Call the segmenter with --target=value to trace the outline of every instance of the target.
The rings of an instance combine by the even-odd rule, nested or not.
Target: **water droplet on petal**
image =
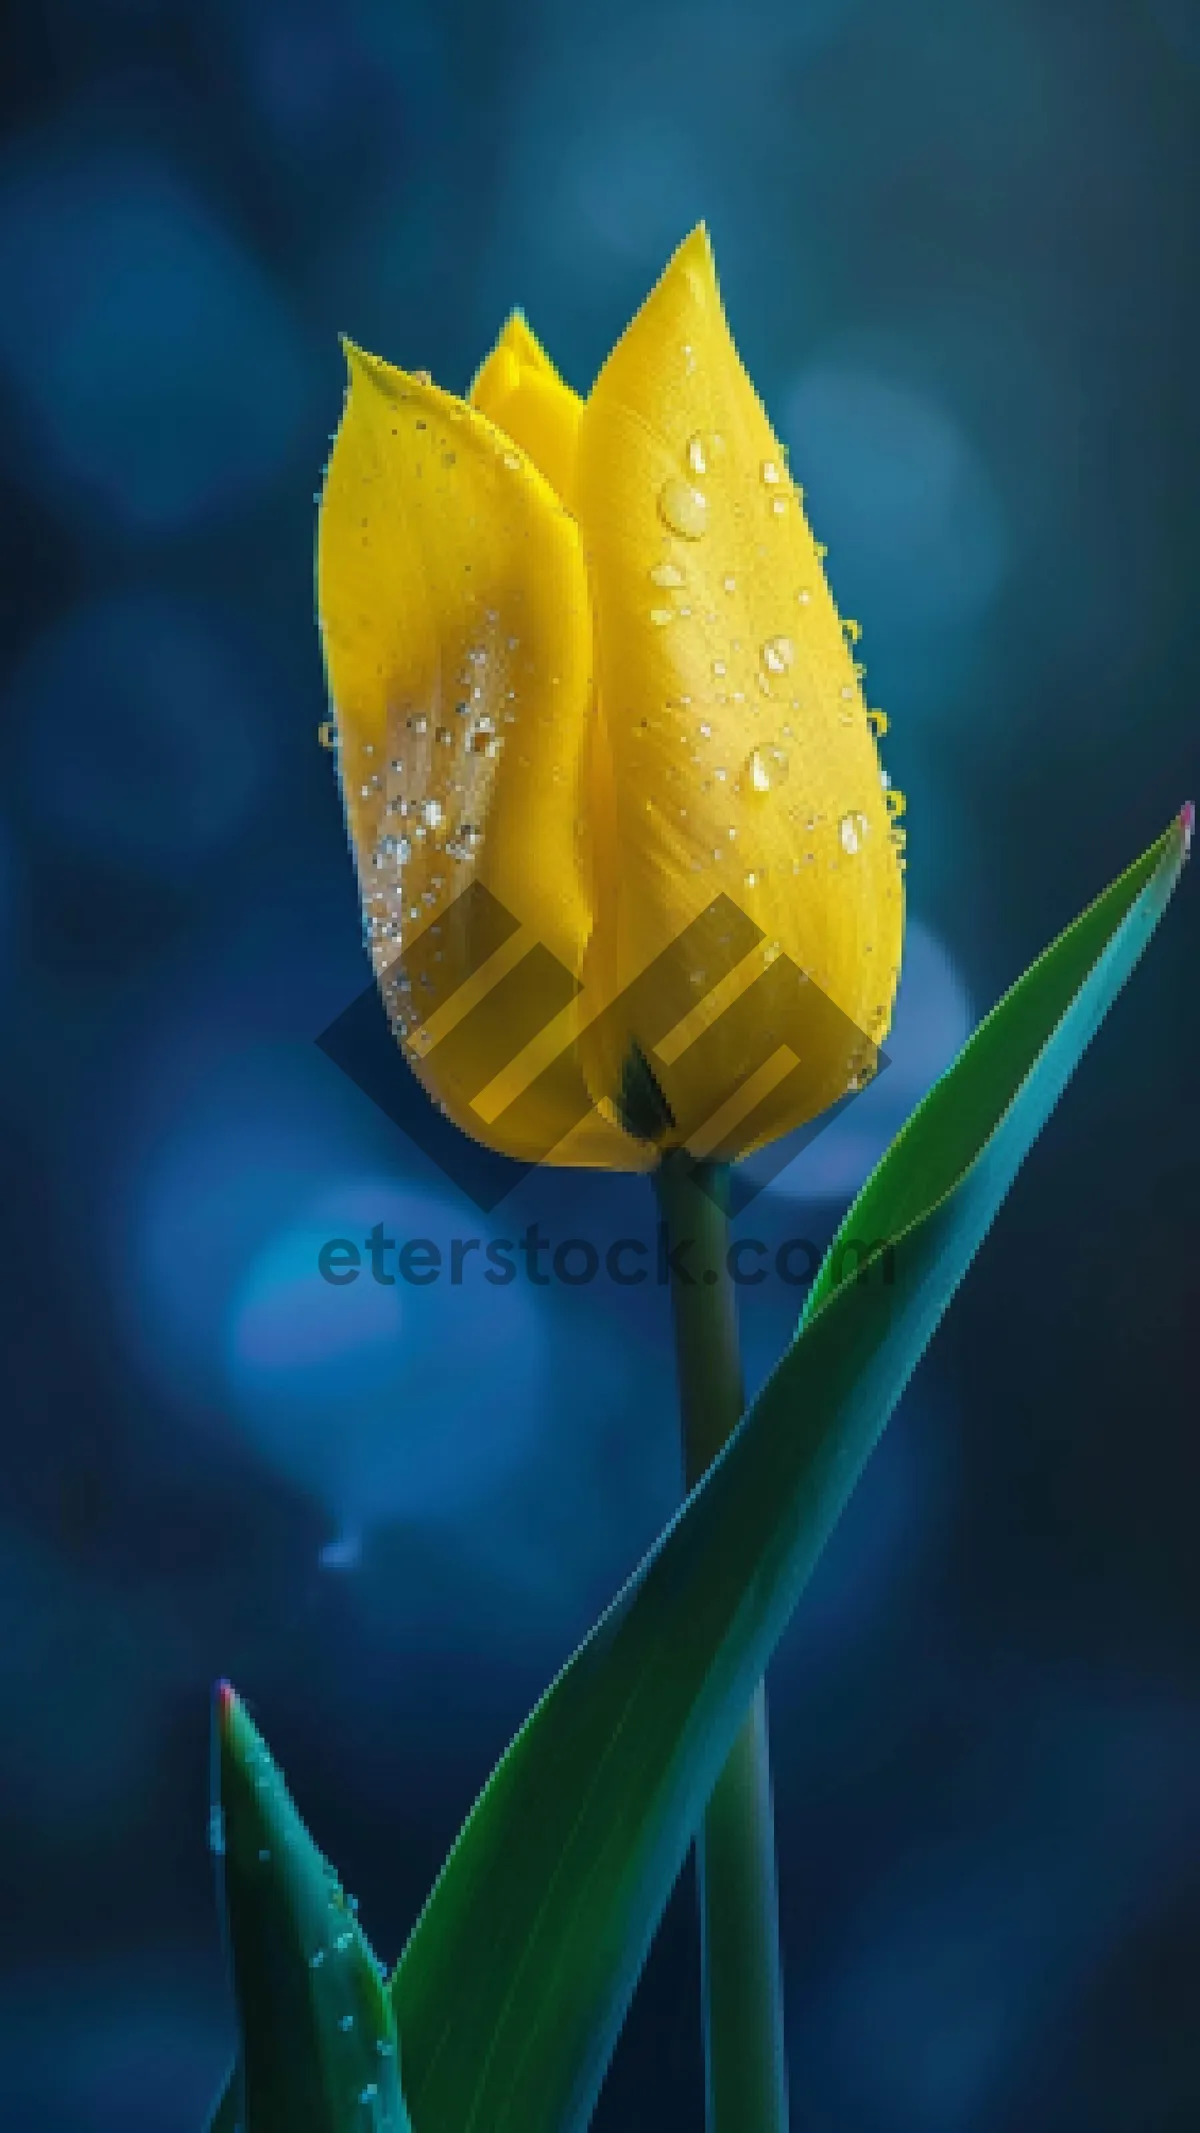
[[[847,854],[852,856],[858,853],[866,836],[868,827],[866,817],[859,811],[853,810],[842,815],[839,825],[839,835],[842,848]]]
[[[324,750],[335,751],[337,744],[336,722],[332,719],[327,719],[320,724],[317,731],[317,736],[319,744]]]
[[[660,587],[669,588],[679,588],[685,584],[684,573],[677,565],[669,561],[663,561],[652,567],[649,573],[651,581]]]
[[[434,799],[428,799],[422,807],[422,819],[427,828],[436,828],[442,819],[443,812],[440,801]]]
[[[889,721],[887,715],[882,709],[872,708],[867,711],[867,720],[872,732],[878,737],[883,736],[888,730]]]
[[[683,479],[672,476],[664,482],[659,492],[658,509],[660,517],[670,530],[687,539],[698,541],[706,532],[708,509],[707,500],[702,491]]]
[[[708,464],[705,441],[701,434],[695,433],[689,438],[686,449],[686,459],[689,470],[693,475],[702,476],[707,472]]]
[[[748,758],[746,767],[751,791],[758,793],[765,793],[783,784],[788,779],[789,759],[786,751],[776,746],[764,745],[754,747]]]
[[[652,607],[649,612],[650,622],[657,627],[664,627],[673,621],[675,613],[674,609],[659,607]]]
[[[763,483],[768,486],[775,486],[781,480],[780,470],[777,463],[771,459],[767,459],[761,465],[761,478]]]
[[[762,646],[762,662],[765,669],[772,674],[782,674],[790,668],[794,659],[794,646],[792,640],[784,634],[767,639]]]

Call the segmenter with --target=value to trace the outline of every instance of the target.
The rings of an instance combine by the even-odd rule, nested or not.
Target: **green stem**
[[[787,2133],[788,2121],[774,1838],[765,1693],[761,1684],[709,1802],[697,1848],[701,1921],[708,2133]],[[655,1175],[661,1214],[674,1260],[671,1286],[679,1383],[685,1481],[689,1492],[716,1457],[741,1418],[744,1400],[734,1292],[727,1261],[729,1236],[723,1168],[698,1165],[682,1149],[667,1154]]]

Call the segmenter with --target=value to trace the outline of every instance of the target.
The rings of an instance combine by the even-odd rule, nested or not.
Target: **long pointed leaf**
[[[224,1683],[218,1691],[215,1723],[219,1797],[213,1816],[221,1847],[224,1908],[241,2036],[240,2069],[217,2107],[213,2127],[246,2133],[412,2133],[400,2090],[394,2021],[378,1965],[334,1872],[311,1841],[265,1744],[236,1696]]]
[[[470,1816],[405,1951],[392,1986],[415,2133],[578,2133],[588,2120],[656,1924],[753,1690],[865,1462],[1032,1142],[1162,914],[1187,850],[1190,810],[1045,953],[992,1014],[913,1118],[860,1195],[839,1239],[887,1240],[890,1278],[844,1279],[847,1255],[836,1250],[817,1281],[801,1330],[714,1467],[516,1737]]]

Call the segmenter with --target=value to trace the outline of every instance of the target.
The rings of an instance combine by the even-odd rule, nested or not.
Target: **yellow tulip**
[[[465,401],[348,345],[349,389],[321,497],[318,602],[349,830],[357,858],[370,951],[396,1033],[424,1085],[466,1132],[512,1156],[620,1168],[649,1168],[667,1145],[728,1159],[808,1121],[869,1075],[891,1014],[903,929],[901,797],[887,790],[852,648],[857,628],[839,619],[795,482],[730,337],[704,229],[686,239],[582,402],[567,386],[519,315],[510,320]]]

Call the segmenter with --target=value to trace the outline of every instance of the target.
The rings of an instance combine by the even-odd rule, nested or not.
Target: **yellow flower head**
[[[350,385],[321,500],[317,600],[370,950],[399,1041],[430,1093],[476,1139],[522,1158],[640,1169],[670,1145],[729,1160],[813,1117],[871,1074],[897,986],[903,920],[900,796],[886,789],[852,647],[857,626],[839,620],[797,487],[728,332],[706,232],[687,238],[582,402],[564,382],[520,316],[513,315],[465,401],[348,346]]]

